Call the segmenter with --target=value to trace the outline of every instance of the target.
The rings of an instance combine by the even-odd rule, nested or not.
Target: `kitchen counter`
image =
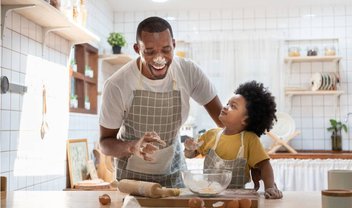
[[[16,191],[7,193],[7,200],[1,200],[1,207],[16,208],[36,208],[40,207],[61,208],[102,208],[118,208],[122,206],[122,199],[127,195],[117,191]],[[266,200],[261,194],[259,201],[259,208],[284,208],[304,208],[321,207],[321,193],[320,192],[284,192],[284,198],[277,200]],[[110,195],[112,202],[110,205],[101,206],[97,198],[105,193]]]
[[[286,152],[278,152],[268,155],[273,159],[286,159],[290,158],[291,159],[352,159],[352,151],[334,151],[316,150],[298,150],[297,154]]]

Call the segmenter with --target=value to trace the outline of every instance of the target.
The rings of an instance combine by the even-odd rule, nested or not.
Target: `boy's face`
[[[247,112],[246,105],[246,101],[242,95],[236,94],[230,98],[228,102],[223,108],[219,116],[220,121],[222,122],[227,129],[232,129],[238,131],[238,130],[242,131],[245,127],[246,126]]]

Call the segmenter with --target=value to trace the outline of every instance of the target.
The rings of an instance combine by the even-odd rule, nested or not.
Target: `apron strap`
[[[214,150],[214,152],[217,146],[221,136],[224,130],[223,128],[222,130],[221,130],[217,133],[215,143],[212,148]]]
[[[140,57],[139,63],[139,67],[140,75],[139,77],[137,89],[140,90],[142,90],[142,65],[143,67],[142,62]]]
[[[241,145],[240,147],[236,158],[243,158],[244,156],[244,150],[243,139],[244,131],[242,131],[241,134]],[[216,136],[216,140],[214,146],[212,148],[215,152],[215,150],[217,146],[221,136],[224,130],[225,129],[223,129],[219,131]]]
[[[241,146],[238,152],[237,157],[238,158],[243,158],[244,156],[244,150],[243,139],[244,131],[242,131],[241,134]]]

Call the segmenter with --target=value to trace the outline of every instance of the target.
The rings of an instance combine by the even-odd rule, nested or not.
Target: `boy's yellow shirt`
[[[269,155],[266,152],[259,138],[255,133],[246,131],[245,130],[243,139],[244,151],[244,157],[247,161],[246,173],[249,175],[249,168],[254,166],[258,163],[264,160],[270,159]],[[236,159],[239,149],[241,145],[241,133],[233,135],[224,135],[222,134],[218,143],[216,150],[216,154],[223,159],[228,160],[232,160]],[[200,141],[204,141],[203,145],[197,150],[204,156],[207,154],[210,149],[214,146],[216,138],[217,133],[223,129],[217,128],[209,130],[202,135],[199,139]]]

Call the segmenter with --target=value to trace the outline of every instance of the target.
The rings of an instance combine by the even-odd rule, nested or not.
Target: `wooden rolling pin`
[[[133,195],[144,196],[152,198],[156,198],[172,196],[179,196],[180,192],[181,191],[177,188],[164,188],[158,183],[149,182],[132,180],[126,179],[121,179],[117,184],[118,189],[122,192],[127,193]]]

